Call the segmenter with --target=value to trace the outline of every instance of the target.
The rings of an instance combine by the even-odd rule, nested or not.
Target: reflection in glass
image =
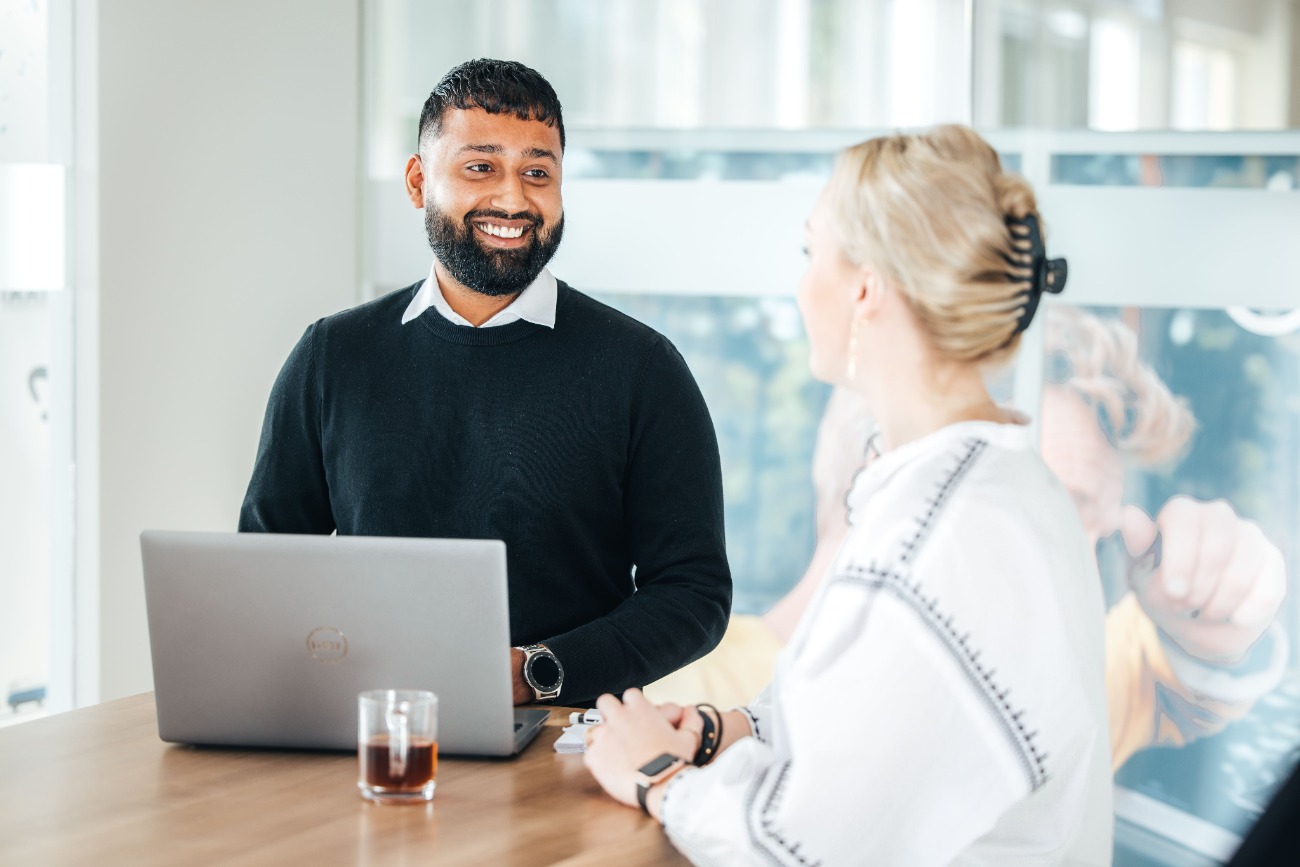
[[[871,426],[857,398],[843,392],[829,405],[830,388],[812,378],[808,365],[808,344],[794,299],[777,298],[607,294],[596,297],[658,330],[672,341],[686,359],[709,406],[719,440],[723,474],[728,551],[735,587],[734,614],[763,614],[790,592],[808,567],[822,523],[835,526],[833,542],[840,541],[848,484],[866,456],[866,440]],[[1008,403],[1014,384],[1014,370],[1006,368],[991,372],[989,388],[997,400]]]
[[[1225,857],[1224,842],[1246,832],[1300,754],[1300,676],[1288,648],[1300,620],[1294,599],[1286,600],[1286,583],[1300,562],[1300,398],[1300,334],[1277,338],[1247,333],[1221,311],[1141,309],[1087,311],[1054,307],[1046,325],[1047,379],[1042,410],[1043,456],[1075,498],[1088,533],[1098,545],[1098,563],[1108,598],[1107,673],[1121,819],[1117,836],[1117,864],[1176,863],[1157,859],[1141,843],[1150,832],[1187,848],[1185,855]]]
[[[602,300],[665,334],[686,358],[708,404],[718,436],[722,462],[728,555],[735,583],[734,613],[757,614],[767,610],[803,574],[814,545],[813,493],[810,470],[815,433],[827,396],[826,387],[812,379],[807,367],[808,347],[794,299],[647,295],[603,295]]]

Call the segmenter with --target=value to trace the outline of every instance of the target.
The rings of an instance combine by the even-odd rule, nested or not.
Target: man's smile
[[[531,222],[517,220],[477,219],[472,222],[473,226],[480,234],[487,235],[491,240],[492,246],[503,247],[512,247],[521,246],[524,242],[524,237],[533,227]]]

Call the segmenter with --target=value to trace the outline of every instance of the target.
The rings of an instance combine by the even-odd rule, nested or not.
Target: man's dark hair
[[[439,134],[445,112],[450,109],[464,110],[478,108],[492,114],[510,114],[522,120],[537,120],[558,128],[562,151],[565,144],[561,105],[553,88],[541,74],[519,62],[493,59],[477,59],[463,63],[449,71],[435,87],[424,104],[420,117],[417,147]]]

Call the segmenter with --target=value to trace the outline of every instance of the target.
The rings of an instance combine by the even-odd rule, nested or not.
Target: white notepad
[[[578,723],[563,728],[561,736],[555,741],[555,752],[565,754],[580,754],[585,751],[586,733],[593,725]]]

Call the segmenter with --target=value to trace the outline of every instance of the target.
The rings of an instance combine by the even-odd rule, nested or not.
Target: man
[[[558,282],[545,268],[560,242],[564,221],[561,192],[564,128],[557,94],[537,72],[515,62],[476,59],[451,70],[433,90],[420,116],[418,150],[406,163],[406,189],[413,206],[422,209],[434,260],[427,280],[311,325],[287,361],[271,393],[257,459],[239,523],[242,531],[504,539],[507,549],[515,703],[550,699],[576,705],[601,693],[646,684],[708,652],[722,637],[730,609],[731,581],[725,557],[720,467],[715,432],[698,388],[680,355],[662,335]]]

